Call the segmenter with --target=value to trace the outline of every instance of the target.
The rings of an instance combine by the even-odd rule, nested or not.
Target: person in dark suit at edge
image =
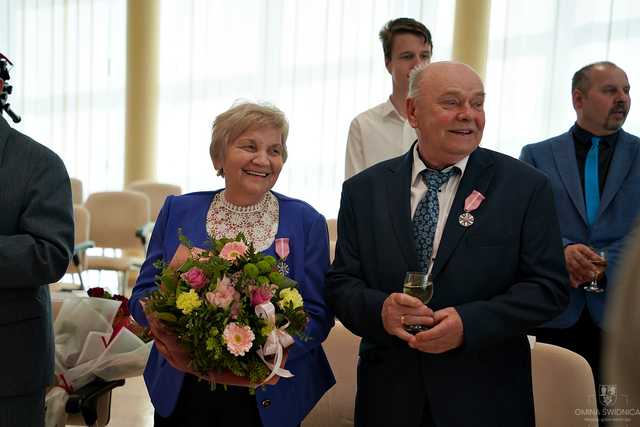
[[[52,327],[50,295],[48,285],[55,282],[65,273],[73,252],[74,228],[70,182],[63,162],[54,152],[10,127],[1,114],[4,110],[16,121],[20,119],[10,109],[6,99],[12,88],[5,83],[9,78],[9,60],[0,53],[0,98],[2,102],[0,109],[0,341],[3,347],[0,357],[0,427],[35,427],[44,425],[44,410],[45,388],[52,382],[54,369],[54,340]]]
[[[327,299],[338,318],[352,332],[362,338],[358,368],[355,426],[534,426],[530,349],[525,332],[558,315],[567,306],[569,285],[562,250],[562,244],[550,183],[542,173],[508,156],[479,147],[485,123],[484,90],[480,77],[467,64],[439,62],[417,67],[411,74],[407,111],[408,121],[417,130],[418,141],[405,155],[378,164],[344,182],[340,207],[336,258],[327,275]],[[407,271],[430,272],[435,283],[433,298],[427,305],[403,292],[403,279]],[[406,325],[424,324],[430,329],[413,335],[404,330]]]

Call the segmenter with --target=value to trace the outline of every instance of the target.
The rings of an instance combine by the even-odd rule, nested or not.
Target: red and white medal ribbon
[[[289,272],[289,268],[285,261],[290,252],[289,242],[289,238],[276,238],[275,241],[275,251],[280,259],[276,266],[279,272],[284,276],[288,276]]]
[[[275,251],[278,256],[282,259],[286,259],[286,258],[289,254],[290,250],[289,245],[289,238],[278,238],[276,239],[275,240]]]
[[[266,321],[268,325],[271,329],[270,333],[261,349],[257,349],[257,354],[265,364],[271,371],[270,375],[262,382],[265,383],[270,380],[273,376],[277,375],[285,378],[289,378],[294,376],[291,372],[280,367],[284,353],[284,348],[288,347],[294,343],[294,339],[285,331],[289,324],[288,323],[279,328],[276,328],[275,321],[276,317],[275,308],[271,302],[255,305],[255,311],[256,315]],[[274,363],[268,362],[264,357],[274,355]]]
[[[464,227],[468,227],[473,225],[475,219],[470,212],[476,210],[481,204],[486,197],[481,193],[474,189],[467,197],[465,200],[464,211],[459,217],[459,223]]]

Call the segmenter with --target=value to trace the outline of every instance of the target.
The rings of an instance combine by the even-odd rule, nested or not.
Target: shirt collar
[[[418,152],[418,148],[419,142],[414,144],[413,151],[413,156],[412,175],[411,180],[412,186],[416,186],[417,182],[421,182],[419,175],[423,170],[427,169],[427,167],[420,157]],[[469,157],[469,154],[454,164],[442,170],[447,171],[453,167],[457,167],[460,171],[460,176],[461,178],[464,174]]]
[[[592,143],[592,139],[595,135],[588,131],[580,127],[576,121],[573,128],[572,133],[576,142],[587,147],[591,147]],[[617,140],[620,131],[619,130],[614,133],[609,135],[599,137],[601,144],[603,141],[605,145],[613,146]]]
[[[405,120],[396,109],[389,97],[385,103],[383,105],[382,110],[381,112],[383,117],[387,117],[390,116],[402,121],[406,121]]]

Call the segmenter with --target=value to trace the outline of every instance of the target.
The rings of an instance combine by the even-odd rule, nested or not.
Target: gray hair
[[[423,76],[423,71],[431,64],[427,63],[420,63],[411,70],[409,78],[409,85],[408,98],[413,98],[417,95],[418,89],[422,80]]]
[[[211,141],[209,149],[211,159],[214,164],[218,161],[223,161],[226,150],[229,142],[233,141],[246,131],[250,130],[266,128],[274,128],[282,132],[282,145],[283,149],[282,154],[283,162],[286,162],[287,156],[286,140],[288,136],[289,124],[284,113],[279,109],[271,104],[263,103],[255,103],[243,101],[234,105],[228,110],[222,113],[215,118],[212,129]],[[219,168],[218,175],[223,176],[223,171]]]

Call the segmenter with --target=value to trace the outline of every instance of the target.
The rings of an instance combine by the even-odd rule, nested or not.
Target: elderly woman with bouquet
[[[145,370],[145,381],[155,409],[155,426],[253,426],[280,427],[297,426],[335,381],[321,344],[333,326],[333,318],[324,300],[324,275],[329,263],[328,235],[325,219],[308,204],[270,191],[276,182],[287,156],[286,144],[288,124],[283,113],[275,107],[243,102],[219,115],[214,121],[210,151],[214,167],[225,180],[225,189],[168,197],[159,215],[151,238],[146,260],[130,300],[131,313],[138,322],[151,325],[156,341]],[[156,316],[148,307],[154,304],[156,308],[167,302],[175,303],[174,313],[198,313],[197,319],[223,319],[224,329],[211,325],[211,337],[196,350],[206,356],[218,351],[216,358],[239,358],[255,351],[259,340],[289,326],[301,325],[305,336],[289,345],[283,369],[267,364],[267,371],[294,374],[287,378],[270,377],[268,381],[251,392],[248,381],[227,373],[216,373],[204,380],[196,360],[180,349],[180,340],[172,339],[170,325],[175,316],[170,313]],[[248,321],[253,314],[241,306],[241,295],[250,289],[250,305],[275,307],[285,313],[287,325],[261,329]],[[169,279],[158,288],[157,276],[165,277],[168,272],[180,280]],[[176,295],[158,299],[157,295],[168,292],[177,289]],[[220,245],[229,240],[224,246],[206,250],[207,242]],[[190,252],[182,245],[187,241],[194,246]],[[204,250],[202,258],[198,259],[196,247]],[[184,256],[176,262],[185,251],[191,255],[186,263]],[[226,348],[220,349],[219,342],[227,342]],[[235,242],[240,232],[244,241]],[[275,304],[260,304],[271,299]],[[169,322],[160,324],[158,317]],[[201,290],[206,285],[206,296]]]

